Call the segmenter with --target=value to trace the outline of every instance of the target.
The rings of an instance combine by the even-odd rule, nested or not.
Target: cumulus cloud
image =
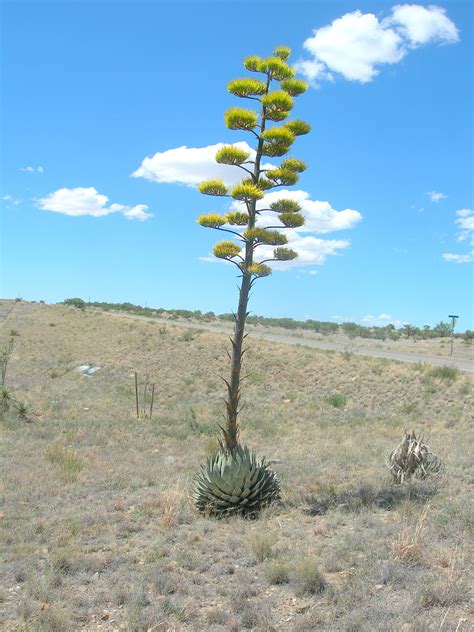
[[[283,198],[293,200],[299,203],[302,208],[301,212],[305,219],[305,224],[296,230],[300,233],[317,233],[322,234],[342,230],[352,229],[362,219],[362,215],[357,211],[352,209],[347,209],[340,211],[335,210],[328,201],[311,200],[309,193],[303,190],[283,190],[268,192],[262,200],[258,202],[257,209],[268,208],[271,203]],[[282,226],[274,213],[264,213],[258,219],[257,224],[263,227],[272,225],[277,226]],[[239,202],[232,202],[232,210],[245,211],[245,206]]]
[[[455,222],[461,229],[457,236],[459,241],[463,241],[470,240],[473,246],[474,244],[474,211],[469,209],[463,209],[456,211],[458,218]]]
[[[389,22],[395,26],[410,43],[412,47],[432,42],[447,43],[455,43],[459,41],[459,33],[457,28],[453,22],[447,17],[445,9],[439,6],[431,5],[427,7],[413,4],[405,4],[403,5],[396,5],[392,10],[392,16]]]
[[[456,236],[459,242],[469,242],[470,246],[474,246],[474,210],[468,209],[461,209],[456,212],[457,219],[454,221],[460,229]],[[471,263],[474,259],[474,249],[466,253],[443,253],[442,257],[446,262],[463,263]]]
[[[427,193],[427,194],[431,201],[435,203],[439,202],[439,201],[447,198],[447,197],[444,193],[435,191],[431,191]]]
[[[21,171],[28,173],[44,173],[44,168],[41,166],[34,167],[32,166],[26,166],[28,167],[20,168],[20,172]]]
[[[362,215],[354,209],[345,209],[337,212],[328,201],[311,200],[309,194],[302,190],[280,190],[267,193],[259,203],[259,209],[267,208],[271,202],[281,198],[289,198],[298,202],[302,208],[302,213],[305,217],[305,225],[297,229],[285,230],[285,234],[288,238],[288,246],[296,250],[299,256],[295,261],[272,263],[275,268],[284,269],[295,267],[304,267],[323,264],[328,256],[336,254],[350,245],[349,240],[324,240],[311,235],[351,229],[362,219]],[[237,167],[222,165],[215,162],[215,154],[224,144],[218,143],[207,147],[195,148],[184,146],[156,153],[152,156],[145,158],[140,166],[131,176],[142,177],[158,183],[177,183],[189,186],[196,186],[205,179],[220,178],[230,187],[242,179],[243,171]],[[266,213],[261,215],[258,220],[258,226],[281,225],[275,214]],[[273,248],[260,246],[258,250],[259,260],[272,256]],[[245,142],[238,142],[233,145],[250,153],[251,160],[256,152]],[[245,210],[245,205],[234,200],[230,205],[231,210]],[[217,261],[214,257],[201,257],[201,261]],[[262,168],[273,168],[272,164],[263,164]]]
[[[177,183],[189,186],[196,186],[201,182],[208,179],[222,179],[229,187],[240,181],[244,172],[239,167],[219,164],[215,162],[215,154],[224,146],[223,142],[208,146],[196,148],[183,146],[156,153],[149,157],[144,158],[139,168],[132,173],[132,177],[141,177],[157,183]],[[245,142],[238,142],[231,145],[250,153],[250,160],[255,156],[255,151]],[[264,168],[270,168],[269,164]]]
[[[304,47],[312,56],[309,60],[300,60],[295,66],[311,83],[334,78],[334,72],[349,80],[364,83],[372,81],[379,72],[379,66],[386,64],[394,64],[400,62],[411,49],[431,43],[454,43],[460,40],[457,26],[447,17],[445,9],[433,5],[425,6],[405,4],[393,6],[390,16],[381,20],[374,14],[355,11],[336,19],[329,25],[314,30],[313,36],[305,40]]]
[[[262,200],[258,202],[257,209],[267,209],[271,203],[282,198],[296,200],[302,208],[301,212],[305,219],[305,224],[297,229],[285,229],[284,233],[288,239],[288,246],[298,252],[298,258],[291,261],[270,263],[273,268],[283,270],[298,267],[305,267],[324,264],[329,255],[336,255],[342,250],[350,246],[350,240],[324,240],[307,234],[322,234],[351,229],[362,220],[362,216],[358,211],[351,209],[336,211],[328,201],[311,200],[308,192],[301,190],[283,190],[268,192]],[[262,213],[257,220],[257,225],[263,227],[275,226],[276,227],[283,226],[278,220],[277,214],[271,213]],[[258,260],[272,257],[273,247],[263,245],[258,247]],[[231,205],[231,210],[245,211],[245,206],[241,202],[234,201]]]
[[[153,216],[147,212],[149,206],[143,205],[129,206],[115,203],[109,204],[109,200],[107,196],[99,193],[94,187],[77,187],[75,188],[62,188],[57,190],[38,200],[38,207],[43,210],[59,213],[75,217],[82,216],[102,217],[114,213],[121,213],[128,219],[137,219],[143,221]]]

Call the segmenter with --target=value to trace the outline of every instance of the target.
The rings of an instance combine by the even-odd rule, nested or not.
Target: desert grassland
[[[17,333],[6,383],[18,399],[29,404],[31,422],[22,421],[11,411],[0,420],[1,461],[0,520],[2,547],[0,617],[2,629],[29,631],[98,630],[282,630],[389,631],[470,630],[473,620],[469,602],[470,537],[472,533],[472,435],[474,380],[458,373],[444,378],[424,367],[249,339],[245,361],[241,439],[273,462],[283,484],[283,503],[265,511],[259,520],[213,520],[196,513],[189,495],[192,478],[206,455],[216,449],[216,426],[222,419],[224,389],[219,375],[228,376],[227,339],[224,335],[86,312],[71,307],[18,303],[1,324],[1,343]],[[430,446],[444,459],[444,474],[436,481],[394,488],[388,480],[385,459],[401,438],[404,429],[413,427],[429,436]],[[133,371],[157,383],[153,420],[135,419]],[[78,374],[74,368],[89,361],[103,368],[91,377]]]

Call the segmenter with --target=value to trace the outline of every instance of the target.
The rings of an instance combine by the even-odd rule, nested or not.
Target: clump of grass
[[[259,533],[251,538],[250,543],[251,549],[253,554],[257,561],[262,562],[267,559],[273,557],[274,553],[273,546],[274,548],[274,541],[273,537],[266,533]]]
[[[60,477],[66,482],[74,482],[84,467],[84,461],[71,450],[58,444],[56,444],[46,449],[45,453],[46,459],[60,468]]]
[[[419,411],[419,406],[417,402],[405,402],[402,406],[400,411],[404,414],[419,414],[420,410]]]
[[[394,559],[410,563],[419,563],[423,561],[424,556],[426,529],[426,522],[429,505],[426,505],[419,517],[414,527],[411,527],[405,518],[403,528],[395,540],[392,545],[392,555]]]
[[[434,367],[430,370],[428,374],[430,377],[437,378],[448,381],[454,381],[460,375],[460,371],[456,367],[442,366],[440,367]]]
[[[441,607],[445,608],[449,608],[455,605],[463,603],[469,597],[469,588],[467,583],[461,575],[459,573],[446,577],[440,577],[421,584],[417,593],[417,599],[423,608]]]
[[[278,559],[272,559],[267,562],[265,569],[265,575],[268,582],[273,585],[279,585],[287,583],[290,581],[290,568],[288,563],[286,560]]]
[[[187,605],[179,595],[166,596],[161,605],[162,609],[167,615],[171,616],[178,621],[183,623],[189,620],[190,616],[190,612]]]
[[[327,398],[327,402],[332,406],[336,408],[342,408],[346,405],[347,401],[347,399],[345,395],[337,393],[333,393],[335,394],[332,394]]]
[[[158,507],[160,514],[160,521],[162,525],[168,529],[188,521],[189,513],[187,510],[187,496],[185,490],[177,485],[161,493],[158,499]]]
[[[327,583],[323,575],[320,571],[318,561],[313,557],[309,556],[300,559],[295,566],[292,575],[292,583],[296,595],[300,596],[322,594],[327,588]]]

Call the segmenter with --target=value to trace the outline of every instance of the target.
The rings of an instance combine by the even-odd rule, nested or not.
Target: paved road
[[[454,367],[469,375],[474,375],[474,362],[470,359],[412,353],[352,345],[349,350],[347,345],[331,341],[318,340],[276,333],[267,330],[257,329],[251,326],[247,329],[249,337],[286,344],[305,346],[325,350],[344,352],[348,350],[355,355],[366,356],[411,363],[416,363],[420,362],[438,366],[447,366]],[[101,312],[119,318],[130,318],[149,321],[153,321],[172,326],[181,327],[187,329],[196,329],[225,334],[231,334],[232,327],[221,324],[163,319],[129,314],[122,312],[105,312]]]

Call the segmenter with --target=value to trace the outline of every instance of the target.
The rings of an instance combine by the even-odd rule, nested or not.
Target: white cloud
[[[371,314],[367,314],[362,318],[361,322],[371,326],[385,326],[389,324],[392,324],[397,327],[402,325],[402,321],[394,318],[391,314],[383,313],[381,315],[375,316]]]
[[[450,43],[454,43],[459,41],[459,33],[457,28],[453,22],[447,17],[446,10],[441,7],[433,5],[426,7],[420,5],[410,4],[396,5],[392,10],[392,16],[389,22],[399,29],[403,36],[409,40],[412,46],[426,44],[431,42]]]
[[[143,221],[152,217],[152,214],[147,212],[148,206],[146,205],[140,204],[133,207],[124,207],[128,209],[123,211],[123,215],[128,219],[133,220],[131,219],[136,219],[140,221]]]
[[[233,185],[240,181],[245,172],[240,167],[218,164],[215,160],[216,152],[223,147],[223,142],[208,146],[196,148],[183,146],[156,153],[152,156],[144,158],[139,168],[132,173],[132,177],[141,177],[159,183],[178,183],[190,186],[196,186],[203,181],[209,179],[222,179],[229,186]],[[255,151],[245,142],[238,142],[231,145],[250,153],[250,160],[255,155]],[[263,166],[268,168],[272,166],[268,164]]]
[[[468,209],[461,209],[456,212],[457,218],[455,222],[461,230],[457,234],[457,240],[461,242],[468,241],[472,247],[474,244],[474,210]],[[443,253],[442,257],[446,262],[463,263],[471,263],[474,259],[474,249],[465,253]]]
[[[391,15],[385,19],[380,20],[376,15],[362,12],[358,10],[336,19],[329,25],[314,30],[313,36],[305,40],[304,47],[313,57],[308,60],[301,60],[294,66],[312,83],[326,79],[333,79],[333,73],[337,73],[347,79],[364,83],[372,81],[379,72],[379,65],[399,63],[412,48],[431,43],[456,43],[459,39],[458,30],[454,23],[447,17],[444,9],[433,5],[427,7],[406,4],[393,7]]]
[[[443,259],[448,262],[452,262],[460,264],[463,263],[469,263],[474,261],[474,250],[466,254],[443,253]]]
[[[447,197],[444,193],[435,191],[431,191],[427,193],[427,194],[431,201],[435,203],[439,202],[439,201],[447,198]]]
[[[455,222],[461,229],[457,236],[459,241],[471,240],[472,245],[474,245],[473,239],[474,237],[474,211],[469,209],[462,209],[455,212],[458,218]]]
[[[334,255],[351,244],[348,240],[323,240],[307,234],[316,233],[323,234],[340,230],[352,229],[363,217],[357,210],[347,209],[337,212],[328,201],[311,200],[309,194],[302,190],[278,190],[266,194],[258,208],[266,208],[272,202],[281,198],[290,198],[300,203],[306,224],[299,229],[285,230],[285,234],[288,238],[288,246],[295,249],[299,254],[298,259],[288,262],[281,262],[272,264],[275,268],[282,269],[293,267],[313,266],[323,264],[329,255]],[[238,167],[216,164],[214,155],[223,146],[222,142],[205,147],[197,148],[180,147],[155,154],[144,159],[141,165],[131,176],[142,177],[159,183],[180,183],[189,186],[196,186],[205,179],[222,178],[229,186],[239,182],[244,174]],[[258,219],[258,226],[281,225],[275,213],[266,213]],[[258,249],[259,260],[272,256],[273,248],[261,246]],[[233,145],[250,153],[250,159],[256,154],[246,142],[240,142]],[[233,200],[229,207],[233,210],[245,210],[244,204]],[[210,256],[200,258],[205,261],[216,261]],[[264,164],[261,168],[272,168],[272,164]]]
[[[285,229],[284,233],[288,239],[288,247],[298,252],[298,258],[292,261],[272,263],[272,267],[280,270],[298,267],[304,267],[324,264],[328,255],[337,255],[339,250],[344,249],[350,246],[350,240],[325,240],[305,235],[305,233],[312,233],[323,234],[340,230],[347,230],[352,228],[362,219],[362,215],[356,210],[348,209],[337,211],[326,201],[311,200],[309,194],[302,190],[283,190],[267,193],[262,200],[258,202],[257,208],[261,209],[268,208],[271,203],[282,198],[296,200],[302,207],[301,212],[305,218],[305,224],[297,229]],[[262,227],[275,226],[283,226],[275,213],[264,213],[257,219],[257,225]],[[259,260],[272,257],[273,247],[267,246],[259,246],[257,252]],[[242,203],[234,201],[231,205],[232,210],[246,210]]]
[[[137,205],[133,207],[115,203],[108,205],[109,200],[107,196],[98,193],[94,187],[79,187],[75,188],[63,188],[49,194],[45,197],[38,200],[38,207],[43,210],[60,213],[75,217],[88,215],[94,217],[99,217],[111,214],[117,212],[121,213],[129,219],[145,220],[152,216],[151,214],[146,212],[148,208],[146,205]]]
[[[311,200],[309,194],[302,190],[287,190],[283,189],[267,193],[257,206],[258,209],[268,208],[270,204],[282,198],[291,199],[299,203],[302,208],[301,212],[305,219],[305,224],[296,231],[300,233],[318,233],[322,234],[342,230],[347,230],[352,228],[362,219],[362,215],[357,211],[352,209],[347,209],[340,211],[335,210],[328,201]],[[257,220],[258,226],[282,226],[275,213],[264,213]],[[239,202],[232,202],[231,209],[245,211],[245,206]]]
[[[328,26],[323,27],[314,31],[314,35],[304,42],[304,48],[313,55],[312,63],[320,65],[312,68],[312,76],[306,75],[312,80],[325,78],[324,73],[332,71],[341,74],[347,79],[364,83],[372,80],[378,72],[375,66],[384,63],[395,63],[401,60],[404,55],[403,40],[394,30],[384,28],[375,15],[371,14],[364,14],[359,11],[355,11],[335,20]],[[300,72],[305,73],[305,66],[298,62],[297,67]]]
[[[36,167],[28,166],[27,167],[21,168],[19,170],[27,173],[44,173],[44,168],[41,166]]]
[[[4,204],[7,208],[11,208],[13,206],[17,206],[20,204],[20,200],[14,199],[11,195],[7,194],[2,197]]]

